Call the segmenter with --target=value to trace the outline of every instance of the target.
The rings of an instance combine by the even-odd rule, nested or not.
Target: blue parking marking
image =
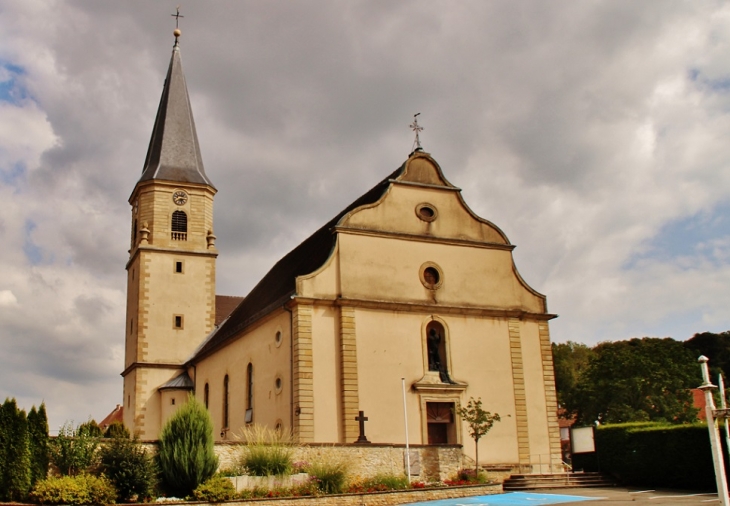
[[[591,497],[567,495],[534,493],[512,492],[512,493],[489,495],[431,501],[412,503],[406,506],[537,506],[558,504],[594,500],[601,498]]]

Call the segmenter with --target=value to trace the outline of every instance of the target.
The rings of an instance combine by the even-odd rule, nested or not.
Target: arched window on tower
[[[209,384],[206,382],[204,386],[204,404],[207,410],[209,407]]]
[[[252,363],[249,363],[247,367],[247,400],[245,418],[245,423],[252,423],[253,419],[253,368]]]
[[[183,211],[177,210],[172,213],[171,234],[171,239],[174,240],[187,241],[187,214]]]
[[[229,426],[229,376],[225,375],[224,379],[223,392],[223,416],[222,425],[223,429],[227,429]]]
[[[132,234],[131,241],[131,246],[134,247],[136,243],[137,231],[137,219],[134,219],[133,222]]]

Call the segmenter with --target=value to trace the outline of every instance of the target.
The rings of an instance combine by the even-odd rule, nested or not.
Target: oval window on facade
[[[421,266],[420,273],[420,279],[422,284],[428,289],[433,290],[440,288],[443,283],[443,273],[439,266],[432,262],[427,262]]]
[[[423,221],[430,222],[434,221],[438,215],[436,208],[432,204],[426,203],[421,203],[416,206],[416,213],[417,217]]]

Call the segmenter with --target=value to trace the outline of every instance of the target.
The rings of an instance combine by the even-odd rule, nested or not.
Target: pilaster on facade
[[[355,321],[355,309],[351,307],[340,307],[340,340],[341,372],[342,418],[342,423],[344,443],[352,443],[359,437],[359,426],[356,420],[359,408],[359,389],[357,363],[356,328]]]
[[[151,305],[149,284],[151,256],[142,254],[139,258],[139,289],[137,303],[138,305],[136,313],[137,322],[136,323],[137,340],[138,346],[136,362],[146,362],[150,359],[148,351],[149,345],[148,341],[149,319],[149,310]]]
[[[292,429],[296,440],[301,443],[314,442],[314,410],[312,332],[312,324],[313,308],[312,304],[297,304],[292,310],[292,340],[293,380],[292,405],[294,412]]]
[[[547,322],[541,322],[538,327],[543,370],[543,375],[546,403],[546,409],[548,424],[548,433],[551,458],[551,463],[559,465],[562,461],[562,456],[560,442],[560,432],[558,420],[558,407],[556,390],[552,349],[550,339],[549,328]]]
[[[139,434],[140,439],[149,439],[150,435],[147,433],[146,414],[147,409],[146,406],[149,395],[148,389],[148,383],[146,371],[139,369],[136,371],[136,380],[134,386],[134,397],[135,409],[134,426],[132,430]]]
[[[530,448],[528,428],[528,418],[524,370],[520,331],[520,320],[516,318],[509,318],[508,323],[510,351],[512,370],[515,405],[515,410],[519,464],[525,466],[529,466],[530,462]]]

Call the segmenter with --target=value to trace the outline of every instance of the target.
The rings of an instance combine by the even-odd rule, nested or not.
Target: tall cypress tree
[[[8,500],[7,493],[8,488],[7,484],[8,478],[8,448],[12,424],[12,419],[9,415],[12,408],[10,399],[6,398],[5,402],[0,407],[0,500],[4,501]]]
[[[0,484],[0,500],[20,501],[25,499],[30,489],[30,455],[28,425],[25,411],[18,409],[15,399],[7,399],[2,407],[2,426],[7,430],[3,430],[4,466]]]
[[[15,501],[21,501],[25,499],[30,491],[31,479],[31,458],[27,417],[25,411],[21,410],[16,407],[13,426],[14,431],[9,453],[8,458],[9,492],[10,500]]]
[[[38,481],[46,478],[48,473],[49,461],[49,451],[48,446],[49,434],[46,410],[43,402],[37,411],[34,405],[28,415],[28,427],[31,457],[31,485],[33,485]]]

